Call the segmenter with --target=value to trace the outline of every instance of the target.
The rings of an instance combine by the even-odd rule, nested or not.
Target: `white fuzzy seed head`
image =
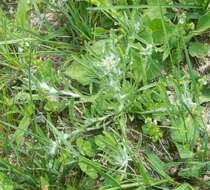
[[[23,53],[24,49],[22,47],[18,47],[18,51],[19,53]]]
[[[56,94],[57,92],[57,91],[54,87],[50,87],[47,83],[44,82],[40,83],[41,90],[42,89],[50,93],[51,94]]]
[[[153,50],[153,48],[152,44],[148,44],[145,49],[144,52],[145,55],[151,55]]]
[[[178,24],[179,23],[180,24],[184,24],[186,20],[186,14],[184,12],[179,18]]]
[[[197,103],[193,102],[192,98],[184,96],[182,96],[182,101],[186,104],[184,105],[188,105],[186,106],[191,109],[197,105],[195,104]]]
[[[102,65],[106,70],[107,71],[111,72],[116,67],[119,62],[119,58],[114,54],[111,54],[102,59],[101,63]]]
[[[57,142],[53,141],[52,141],[49,146],[48,149],[48,154],[52,156],[55,156],[56,155],[58,150],[58,146]]]
[[[139,32],[141,30],[141,26],[140,22],[136,22],[134,26],[135,30],[135,32]]]

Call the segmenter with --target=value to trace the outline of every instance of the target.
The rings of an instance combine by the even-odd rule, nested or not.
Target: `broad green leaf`
[[[101,56],[109,51],[111,51],[113,49],[112,45],[113,47],[112,41],[109,39],[105,39],[107,40],[99,40],[93,43],[90,48],[90,52],[89,53],[95,52],[94,53],[94,54],[100,57]]]
[[[157,18],[152,20],[148,19],[149,20],[145,21],[145,25],[147,25],[152,31],[153,42],[156,44],[163,44],[166,39],[166,37],[169,37],[172,32],[173,31],[175,26],[169,22],[167,21],[162,21],[161,19],[157,19]],[[168,34],[165,34],[163,27],[163,22],[166,30],[166,32]]]
[[[161,73],[164,69],[164,65],[162,61],[160,59],[160,54],[156,53],[153,53],[152,58],[148,58],[147,60],[146,71],[146,76],[148,80],[152,80],[161,75]]]
[[[200,33],[205,31],[209,29],[210,27],[210,12],[208,9],[207,13],[199,18],[196,28],[196,32]]]
[[[20,122],[18,128],[15,132],[13,136],[13,137],[18,145],[23,141],[24,135],[25,134],[27,130],[29,125],[30,125],[31,120],[30,116],[26,115],[25,115]]]
[[[184,126],[184,121],[183,123],[182,119],[178,118],[180,119],[178,119],[175,121],[173,121],[173,126],[174,126],[171,130],[171,135],[172,139],[174,142],[185,143],[186,141],[186,132]]]
[[[113,135],[107,132],[104,132],[104,135],[99,135],[95,137],[95,141],[96,145],[100,147],[102,149],[103,149],[108,146],[112,149],[112,148],[116,148],[117,147],[117,143]]]
[[[83,140],[82,138],[78,138],[76,142],[76,143],[81,154],[86,155],[90,157],[94,156],[96,152],[96,147],[93,141],[89,140]]]
[[[178,175],[186,178],[195,177],[203,176],[205,172],[205,170],[206,164],[204,163],[195,163],[191,164],[188,168],[181,169],[178,174]]]
[[[161,10],[159,6],[160,5],[164,5],[168,4],[167,0],[158,0],[160,1],[154,0],[147,0],[147,2],[149,6],[149,8],[144,11],[144,15],[146,15],[150,17],[150,19],[162,18],[161,14]],[[162,7],[162,14],[164,15],[166,13],[166,9]]]
[[[190,115],[185,118],[185,121],[184,121],[180,118],[175,121],[173,121],[173,127],[171,130],[171,136],[174,142],[180,143],[184,143],[184,144],[192,142],[196,142],[199,135],[199,129],[201,125],[200,122],[200,118],[196,118],[192,119],[192,118]]]
[[[106,145],[105,140],[106,140],[104,136],[102,135],[98,135],[95,137],[95,141],[96,145],[103,149],[107,146]]]
[[[73,79],[77,81],[83,85],[87,85],[91,83],[92,79],[91,74],[88,70],[87,68],[82,65],[78,63],[74,63],[66,69],[65,74]]]
[[[57,100],[48,100],[44,107],[45,110],[51,112],[57,112],[61,111],[61,106],[62,102],[60,102]]]
[[[4,174],[0,172],[0,190],[14,190],[14,186],[12,181],[11,181],[9,177]]]
[[[83,162],[79,162],[80,169],[90,177],[93,179],[96,179],[98,176],[97,172],[94,168],[87,164]]]
[[[204,57],[208,55],[208,50],[209,52],[210,46],[208,44],[204,43],[195,42],[191,42],[189,46],[189,52],[191,56],[200,58]]]
[[[15,102],[18,103],[29,103],[30,99],[30,94],[22,91],[18,93],[15,97]]]
[[[199,129],[203,126],[202,123],[202,119],[200,117],[196,117],[196,115],[193,119],[191,116],[189,116],[185,118],[185,124],[187,128],[187,136],[189,143],[196,143],[199,136]]]
[[[176,146],[178,150],[179,154],[182,160],[183,159],[192,159],[194,157],[194,153],[190,150],[190,148],[188,144],[184,145],[183,144],[175,143]]]
[[[153,44],[152,31],[149,27],[147,27],[139,33],[139,36],[144,40],[146,44]]]

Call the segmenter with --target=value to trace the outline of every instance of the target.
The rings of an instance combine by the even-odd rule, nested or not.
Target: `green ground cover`
[[[207,190],[210,186],[210,82],[208,72],[210,68],[210,41],[209,37],[210,19],[209,0],[48,0],[2,0],[0,6],[0,190],[148,190]]]

